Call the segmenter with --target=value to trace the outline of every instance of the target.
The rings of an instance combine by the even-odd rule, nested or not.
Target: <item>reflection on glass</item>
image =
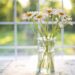
[[[14,28],[13,30],[14,26],[12,25],[0,25],[0,46],[5,45],[13,45],[14,43]]]
[[[36,38],[35,38],[37,34],[36,33],[35,31],[34,33],[34,26],[32,25],[18,25],[18,45],[36,45]]]
[[[14,49],[0,49],[0,56],[13,56],[14,54]]]
[[[75,25],[71,26],[66,26],[65,28],[64,39],[64,43],[67,45],[75,45]]]
[[[13,21],[13,0],[0,0],[0,21]]]

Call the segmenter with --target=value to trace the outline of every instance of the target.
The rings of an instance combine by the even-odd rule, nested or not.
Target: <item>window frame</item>
[[[0,22],[0,25],[5,25],[9,24],[12,25],[13,23],[14,27],[14,46],[0,46],[0,49],[14,49],[14,55],[17,56],[18,56],[18,49],[34,49],[32,48],[36,49],[38,46],[39,45],[35,46],[19,46],[18,44],[17,33],[18,35],[17,30],[18,23],[19,24],[23,24],[21,25],[29,24],[33,24],[30,22],[18,22],[16,21],[17,13],[16,11],[17,7],[17,3],[16,5],[17,0],[13,0],[14,2],[14,12],[13,10],[14,17],[14,21],[12,22],[7,22],[3,21],[5,22]],[[61,46],[56,46],[56,48],[62,48],[62,49],[63,53],[65,51],[63,49],[66,48],[75,48],[75,46],[71,45],[64,45],[64,28],[62,28],[61,31],[61,44],[62,42]],[[40,9],[40,5],[39,1],[41,0],[38,0],[37,11],[41,10]],[[61,0],[62,4],[62,10],[64,6],[63,5],[63,0]],[[72,21],[73,24],[75,24],[75,20],[74,22]],[[60,55],[61,55],[61,54],[60,53]]]

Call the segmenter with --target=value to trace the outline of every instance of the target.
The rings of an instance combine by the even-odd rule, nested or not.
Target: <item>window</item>
[[[61,8],[65,10],[68,15],[72,16],[73,22],[73,27],[70,27],[68,26],[63,29],[61,29],[61,33],[57,35],[58,39],[56,40],[58,40],[57,44],[59,45],[56,46],[57,50],[57,54],[61,54],[63,52],[66,54],[75,54],[75,45],[74,47],[75,43],[75,9],[74,11],[75,5],[74,7],[75,1],[73,0],[1,0],[0,3],[0,56],[4,56],[8,55],[12,56],[25,55],[37,54],[38,50],[37,49],[37,41],[36,37],[32,31],[31,28],[33,28],[33,26],[32,22],[27,22],[23,20],[24,17],[23,16],[25,12],[30,11],[37,11],[42,10],[47,7],[51,7],[49,6],[56,8]],[[44,6],[43,4],[44,2]]]

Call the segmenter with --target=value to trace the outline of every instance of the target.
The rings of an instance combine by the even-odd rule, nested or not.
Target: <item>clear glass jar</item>
[[[38,59],[39,57],[38,62],[38,70],[36,75],[55,75],[54,62],[53,56],[54,52],[55,40],[54,39],[50,39],[43,37],[39,37],[41,38],[38,38],[39,43],[38,46],[39,52]]]

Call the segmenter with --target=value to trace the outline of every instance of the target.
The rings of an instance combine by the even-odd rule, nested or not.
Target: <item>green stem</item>
[[[41,29],[43,30],[42,33],[44,33],[44,36],[47,36],[47,31],[45,26],[44,28],[44,23],[43,25],[42,21],[40,21]]]
[[[46,43],[44,41],[43,34],[40,28],[38,28],[38,24],[33,20],[33,24],[35,25],[35,29],[39,32],[42,38],[44,43]]]

